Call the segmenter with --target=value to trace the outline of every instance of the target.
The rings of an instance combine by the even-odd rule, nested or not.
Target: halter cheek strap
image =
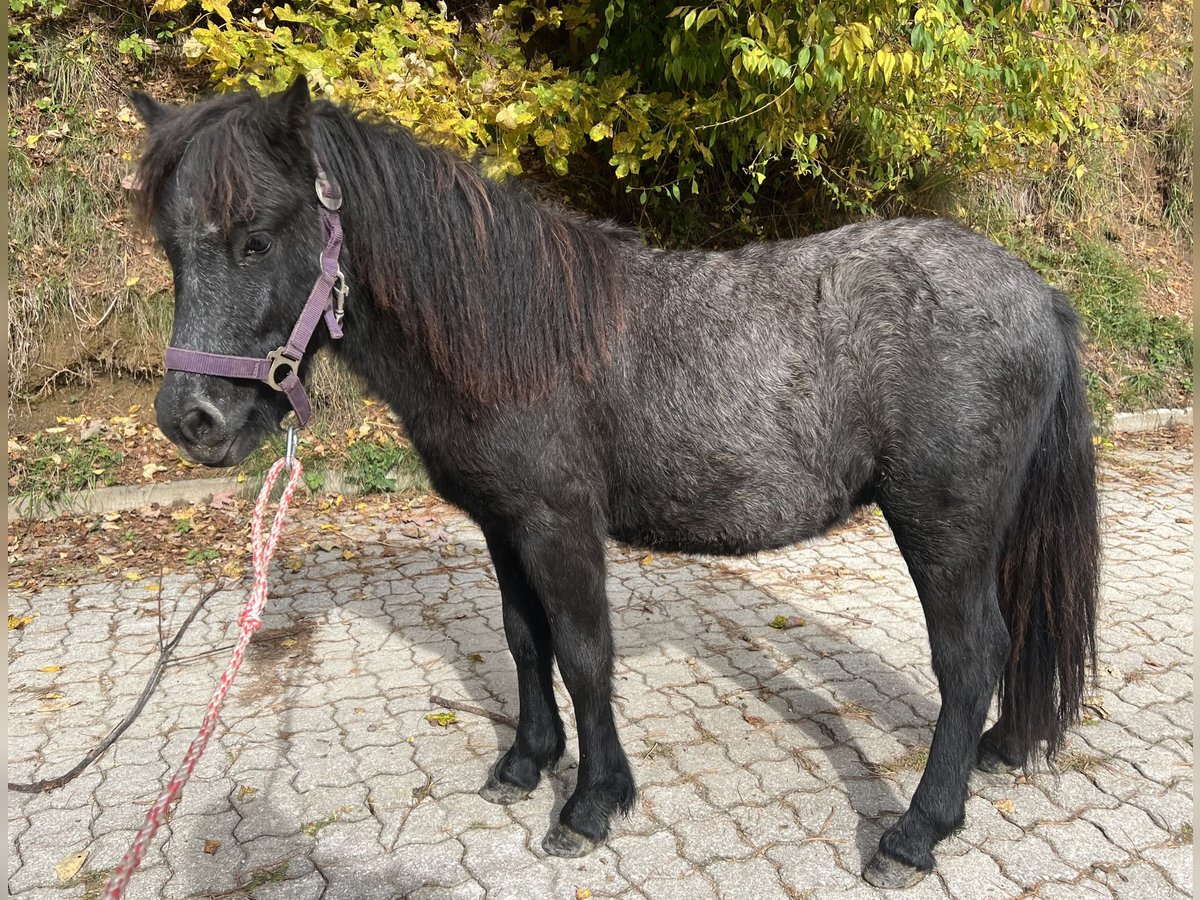
[[[261,381],[286,395],[302,427],[306,425],[311,415],[311,404],[299,376],[300,364],[319,322],[323,319],[332,339],[343,338],[342,323],[345,299],[348,292],[339,261],[343,237],[339,213],[342,203],[342,193],[336,182],[328,176],[314,156],[317,170],[316,188],[323,234],[323,247],[320,257],[321,272],[286,343],[261,358],[233,356],[169,347],[165,354],[165,366],[169,370],[231,378]]]

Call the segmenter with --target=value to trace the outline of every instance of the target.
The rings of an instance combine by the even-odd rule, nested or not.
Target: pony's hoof
[[[542,846],[545,852],[550,855],[565,858],[574,858],[584,856],[596,847],[596,842],[566,826],[559,822],[552,826],[542,841]]]
[[[878,851],[863,872],[863,878],[873,886],[885,889],[904,889],[916,885],[927,875],[927,871],[914,867],[888,856]]]
[[[525,800],[530,796],[531,792],[518,786],[503,782],[498,779],[493,771],[489,773],[486,783],[479,791],[479,795],[488,802],[504,806],[510,805]]]
[[[994,752],[980,748],[974,768],[982,772],[996,774],[1014,774],[1021,770],[1021,765],[1010,763]]]

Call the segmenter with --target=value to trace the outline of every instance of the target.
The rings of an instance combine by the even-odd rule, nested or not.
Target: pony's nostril
[[[218,410],[209,403],[201,401],[186,412],[180,422],[180,429],[185,439],[192,443],[202,443],[220,429],[223,424],[223,418]]]

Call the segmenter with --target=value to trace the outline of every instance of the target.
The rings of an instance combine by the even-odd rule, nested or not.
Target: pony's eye
[[[266,233],[252,233],[247,239],[244,247],[246,255],[258,255],[266,253],[271,248],[271,239]]]

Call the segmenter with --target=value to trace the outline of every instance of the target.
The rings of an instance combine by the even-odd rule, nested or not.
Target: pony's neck
[[[379,346],[380,355],[361,365],[406,368],[411,377],[426,371],[464,399],[482,404],[529,401],[553,392],[570,379],[587,378],[604,359],[621,320],[624,286],[622,259],[634,246],[623,232],[536,202],[516,185],[495,183],[446,150],[420,144],[407,130],[363,121],[330,104],[320,104],[313,119],[317,154],[343,188],[344,264],[359,300],[348,311],[371,329],[361,338]],[[384,361],[399,354],[411,358],[401,365]],[[369,298],[370,312],[360,307]]]

